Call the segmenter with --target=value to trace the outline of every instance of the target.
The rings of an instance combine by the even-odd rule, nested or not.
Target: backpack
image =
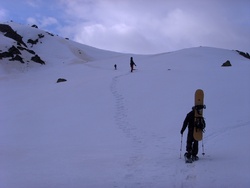
[[[202,130],[202,132],[206,132],[205,131],[206,124],[205,121],[203,117],[198,117],[195,119],[194,126],[197,130],[198,129]]]

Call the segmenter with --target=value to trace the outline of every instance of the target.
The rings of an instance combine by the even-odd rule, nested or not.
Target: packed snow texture
[[[239,55],[236,51],[206,47],[191,48],[173,52],[151,55],[124,54],[100,50],[67,40],[57,36],[49,36],[42,30],[10,23],[13,28],[24,37],[24,41],[40,33],[47,35],[33,48],[45,61],[47,65],[15,62],[4,59],[0,60],[0,107],[0,188],[146,188],[184,187],[243,188],[250,186],[250,84],[250,60]],[[205,103],[208,108],[203,111],[206,122],[206,130],[203,141],[199,145],[199,154],[200,160],[188,165],[184,161],[187,129],[184,134],[182,144],[180,132],[184,118],[194,104],[194,93],[196,89],[203,89],[205,94]],[[15,42],[5,36],[0,32],[1,49],[7,45],[11,46]],[[130,73],[129,60],[132,55],[137,66],[134,72]],[[227,59],[231,61],[232,67],[220,67]],[[57,78],[66,78],[66,82],[56,83]],[[118,66],[114,71],[114,64]]]

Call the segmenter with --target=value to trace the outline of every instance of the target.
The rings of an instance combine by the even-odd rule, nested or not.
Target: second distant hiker
[[[131,71],[132,73],[134,69],[134,65],[135,67],[136,65],[133,60],[133,57],[131,57],[130,60],[130,65]]]

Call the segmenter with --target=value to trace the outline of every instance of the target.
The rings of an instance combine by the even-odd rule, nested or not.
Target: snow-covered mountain
[[[250,85],[250,62],[248,53],[239,53],[234,50],[220,49],[208,47],[201,47],[185,49],[173,52],[151,55],[124,54],[97,49],[62,38],[34,27],[8,23],[11,28],[17,35],[10,37],[4,29],[0,29],[0,88],[1,92],[0,103],[0,188],[50,188],[55,187],[66,188],[70,187],[79,188],[100,187],[104,188],[117,187],[142,188],[185,187],[250,187],[250,151],[249,147],[250,139]],[[181,145],[180,130],[186,114],[190,111],[194,101],[194,91],[199,88],[203,89],[205,93],[205,103],[208,109],[204,110],[207,125],[202,148],[202,142],[200,143],[200,160],[191,164],[185,164],[182,156],[185,151],[186,131]],[[132,55],[137,66],[135,72],[130,73],[129,60]],[[32,60],[33,56],[38,56],[44,63]],[[63,78],[68,81],[61,83],[56,83],[58,78]],[[221,65],[229,60],[232,66],[226,67]],[[11,56],[4,52],[13,52]],[[116,63],[118,70],[113,70]],[[205,156],[201,155],[204,150]]]

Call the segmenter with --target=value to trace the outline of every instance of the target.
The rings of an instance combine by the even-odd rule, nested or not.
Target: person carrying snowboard
[[[130,65],[131,71],[132,73],[134,69],[134,65],[135,67],[136,65],[133,60],[133,57],[131,57],[130,60]]]
[[[184,120],[182,128],[180,132],[183,136],[183,134],[188,125],[188,130],[186,146],[186,151],[185,155],[187,159],[197,160],[199,159],[197,155],[198,153],[198,141],[194,139],[193,135],[194,129],[194,113],[195,115],[194,107],[186,116],[185,120]]]

